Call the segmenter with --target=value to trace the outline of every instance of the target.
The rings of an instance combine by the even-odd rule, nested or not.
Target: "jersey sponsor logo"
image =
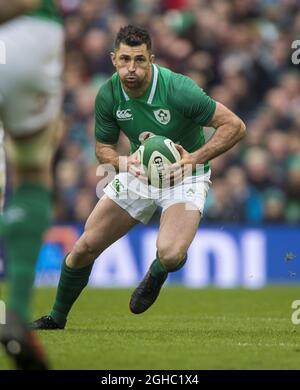
[[[131,109],[127,109],[123,110],[117,110],[116,115],[118,120],[124,121],[125,120],[132,120],[133,118],[131,111]]]
[[[168,110],[163,109],[159,109],[155,111],[154,110],[154,114],[157,121],[165,125],[169,123],[171,118],[170,111]]]

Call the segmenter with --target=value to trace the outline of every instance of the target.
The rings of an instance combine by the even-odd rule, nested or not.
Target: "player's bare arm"
[[[106,144],[98,142],[96,142],[96,156],[100,164],[111,164],[115,169],[118,173],[119,167],[119,155],[116,149],[118,145],[114,144]]]
[[[245,136],[246,132],[246,127],[243,121],[235,114],[221,103],[217,102],[215,112],[211,120],[207,125],[208,127],[212,127],[216,129],[215,133],[209,141],[199,149],[192,153],[188,153],[182,146],[176,144],[176,146],[180,153],[182,158],[180,162],[173,165],[173,170],[180,166],[180,169],[173,172],[170,176],[176,178],[182,175],[181,167],[191,165],[195,168],[199,164],[203,164],[207,161],[211,160],[229,150]]]
[[[122,171],[124,172],[128,171],[135,176],[141,176],[141,169],[139,168],[140,162],[137,158],[137,152],[130,156],[120,156],[117,150],[117,144],[107,144],[101,143],[97,141],[96,144],[96,156],[100,164],[107,164],[112,165],[116,172]]]
[[[7,21],[17,16],[32,10],[40,5],[41,1],[42,0],[8,0],[10,1],[4,0],[0,0],[0,23],[6,22]]]
[[[192,154],[192,158],[194,158],[197,164],[201,164],[216,157],[230,149],[244,137],[246,133],[246,127],[243,121],[236,115],[222,104],[217,101],[216,109],[212,119],[207,125],[216,129],[216,131],[211,139],[197,151]]]

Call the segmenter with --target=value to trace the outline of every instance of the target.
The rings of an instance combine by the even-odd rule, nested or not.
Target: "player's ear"
[[[110,54],[113,65],[116,66],[116,56],[115,52],[111,52]]]
[[[155,56],[156,55],[152,54],[150,56],[150,62],[153,63],[155,62]]]

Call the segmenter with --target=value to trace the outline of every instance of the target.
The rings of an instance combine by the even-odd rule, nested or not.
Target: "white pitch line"
[[[269,322],[277,321],[279,322],[290,321],[290,317],[283,318],[281,317],[238,317],[235,315],[220,316],[206,315],[201,315],[201,318],[210,320],[213,319],[218,320],[222,320],[226,321],[234,319],[234,320],[257,321],[261,320],[262,321],[271,321]]]
[[[259,347],[279,347],[296,348],[300,348],[300,345],[296,344],[288,343],[281,343],[283,342],[277,343],[250,343],[246,342],[244,343],[238,342],[240,343],[229,343],[229,345],[233,346],[250,347],[248,346]]]

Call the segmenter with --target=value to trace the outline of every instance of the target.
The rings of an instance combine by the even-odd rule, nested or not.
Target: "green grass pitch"
[[[86,289],[72,310],[66,329],[62,331],[40,331],[39,335],[47,349],[53,369],[226,369],[300,369],[300,325],[293,325],[291,321],[291,305],[294,300],[300,299],[299,287],[270,287],[259,290],[234,289],[230,290],[214,289],[188,289],[180,287],[166,287],[162,292],[156,303],[143,315],[134,315],[129,312],[128,303],[132,289]],[[49,313],[56,289],[38,289],[35,298],[35,317]],[[11,367],[1,351],[0,360],[0,367],[6,369]]]

